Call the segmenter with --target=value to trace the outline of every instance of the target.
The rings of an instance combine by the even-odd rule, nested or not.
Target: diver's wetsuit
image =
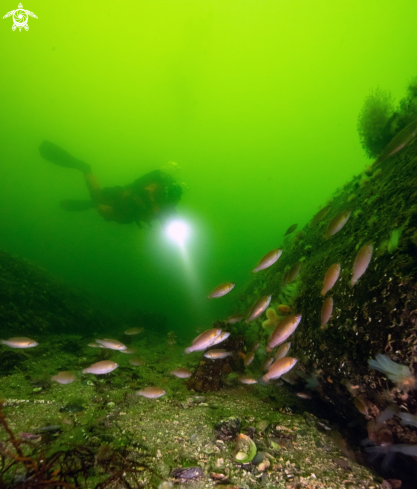
[[[124,186],[106,187],[101,189],[89,165],[75,158],[58,146],[44,140],[39,148],[41,156],[51,162],[61,166],[78,169],[82,172],[92,200],[85,201],[75,200],[66,200],[61,202],[61,207],[70,211],[79,211],[95,207],[103,218],[110,221],[115,221],[122,224],[135,222],[140,228],[144,222],[150,225],[151,220],[157,219],[162,220],[175,213],[175,206],[181,198],[182,188],[175,182],[171,176],[159,170],[153,171],[140,177],[131,184]]]

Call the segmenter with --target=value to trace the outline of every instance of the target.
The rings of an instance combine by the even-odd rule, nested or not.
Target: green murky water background
[[[23,5],[39,17],[29,19],[30,31],[12,32],[12,18],[0,19],[0,247],[28,259],[60,277],[128,308],[133,306],[169,314],[171,327],[190,332],[232,312],[229,305],[249,276],[249,271],[262,255],[281,244],[284,231],[293,223],[305,224],[336,188],[361,171],[367,163],[356,130],[356,120],[365,96],[376,86],[391,90],[397,100],[403,96],[408,81],[416,75],[417,57],[417,2],[410,0],[299,1],[279,0],[183,0],[58,2],[29,0]],[[175,246],[167,242],[158,224],[150,231],[104,221],[95,211],[68,214],[57,206],[61,199],[88,198],[80,172],[53,166],[40,158],[37,148],[43,139],[52,140],[91,165],[102,186],[125,185],[143,174],[175,160],[182,168],[178,178],[189,186],[177,210],[191,227],[186,262]],[[231,280],[239,284],[228,298],[207,302],[205,296],[218,283]],[[3,2],[1,15],[18,7],[16,0]]]

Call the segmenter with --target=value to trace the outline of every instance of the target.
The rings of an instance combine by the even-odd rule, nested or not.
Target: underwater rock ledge
[[[327,402],[335,417],[346,424],[359,416],[363,427],[368,423],[368,434],[372,432],[368,422],[375,421],[388,405],[395,405],[403,412],[417,414],[417,391],[410,387],[405,389],[389,380],[386,374],[369,368],[368,361],[380,352],[399,364],[409,367],[413,377],[417,372],[417,146],[413,144],[380,165],[377,169],[370,166],[334,194],[322,219],[315,217],[300,231],[284,241],[282,257],[274,266],[256,275],[236,303],[236,311],[242,312],[261,295],[272,294],[272,302],[289,304],[294,312],[302,314],[303,318],[291,340],[291,356],[298,358],[298,369],[311,377],[317,377],[319,384],[313,396]],[[417,444],[417,432],[415,427],[401,424],[401,417],[393,416],[384,423],[392,434],[393,443]],[[369,243],[373,244],[373,255],[368,267],[353,287],[351,281],[353,264],[360,248]],[[324,297],[320,294],[326,272],[331,265],[340,263],[340,277]],[[337,233],[324,238],[327,226],[338,215],[347,211],[351,212],[349,220]],[[325,325],[321,325],[321,312],[325,297],[332,297],[334,305],[329,321]],[[297,263],[301,263],[300,273],[291,284],[284,286],[286,273]],[[236,325],[236,332],[242,332],[242,326]],[[261,322],[256,324],[263,335]]]
[[[86,293],[65,283],[49,274],[42,268],[0,249],[0,321],[3,337],[9,333],[14,337],[18,331],[21,335],[60,333],[78,334],[87,331],[110,331],[114,321],[113,314],[100,302]]]
[[[75,286],[70,285],[53,276],[43,269],[19,257],[0,249],[0,321],[2,338],[19,335],[23,336],[59,334],[91,334],[96,331],[113,333],[116,325],[121,325],[125,329],[138,324],[149,325],[161,332],[167,331],[168,323],[168,318],[163,314],[144,311],[136,308],[128,309],[124,308],[120,309],[116,304],[111,304]]]

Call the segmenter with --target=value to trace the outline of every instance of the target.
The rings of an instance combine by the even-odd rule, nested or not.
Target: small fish
[[[170,374],[175,376],[179,378],[187,378],[191,377],[192,373],[189,369],[180,367],[174,370],[170,371]]]
[[[71,383],[76,379],[76,375],[70,371],[63,371],[58,373],[58,374],[51,377],[51,381],[55,381],[61,384],[67,384]]]
[[[268,347],[271,349],[278,345],[282,343],[290,336],[291,336],[298,326],[301,320],[302,316],[301,314],[297,314],[288,316],[281,321],[277,326],[274,331],[271,335],[268,341]]]
[[[320,222],[326,217],[330,210],[330,206],[328,205],[320,210],[312,219],[310,223],[310,225],[314,226]]]
[[[227,351],[223,349],[213,349],[204,353],[204,357],[214,360],[217,359],[223,359],[227,357],[232,355],[232,353]]]
[[[289,314],[291,311],[291,307],[289,305],[281,304],[277,307],[277,311],[278,311],[282,314]]]
[[[142,327],[134,327],[127,329],[124,333],[124,334],[129,335],[135,335],[139,334],[144,331],[144,328]]]
[[[352,459],[353,454],[349,449],[347,442],[338,431],[334,430],[330,430],[330,435],[334,443],[339,450],[348,458]]]
[[[220,334],[213,342],[210,346],[213,346],[218,344],[224,341],[230,336],[230,332],[224,331],[223,330]]]
[[[7,340],[0,340],[0,344],[1,343],[12,348],[20,348],[18,349],[31,348],[37,346],[38,344],[37,342],[29,338],[25,337],[15,337]]]
[[[167,333],[167,338],[166,343],[169,345],[173,345],[177,343],[176,339],[177,337],[176,333],[173,331],[171,331]]]
[[[238,313],[236,313],[226,319],[226,322],[229,324],[234,324],[239,322],[245,318],[244,314]]]
[[[247,376],[242,376],[238,379],[241,383],[246,384],[254,384],[258,382],[257,380],[251,377]]]
[[[311,400],[312,398],[312,394],[308,392],[303,391],[301,392],[297,392],[296,395],[301,398]]]
[[[372,243],[366,244],[360,248],[358,252],[354,261],[351,282],[351,286],[354,286],[359,279],[365,272],[368,267],[371,260],[372,259],[373,247]]]
[[[250,311],[250,312],[247,319],[246,318],[246,323],[248,323],[254,320],[262,314],[268,307],[270,303],[272,295],[267,295],[269,296],[264,296],[259,299],[254,305]]]
[[[88,346],[94,348],[104,348],[103,346],[97,343],[96,343],[90,342],[92,343],[88,343]]]
[[[18,435],[18,437],[25,440],[29,440],[36,443],[37,442],[41,441],[43,435],[26,432],[19,432]]]
[[[253,269],[252,273],[256,273],[261,270],[265,269],[273,265],[280,257],[282,253],[282,249],[274,249],[266,254],[259,262],[257,266]]]
[[[140,366],[145,364],[144,360],[137,357],[133,357],[129,359],[129,363],[134,366]]]
[[[289,271],[287,271],[284,277],[283,285],[284,287],[294,281],[298,275],[300,271],[301,267],[301,262],[298,262],[293,265]]]
[[[284,236],[286,236],[292,233],[297,228],[298,224],[294,224],[290,226],[285,233]]]
[[[215,340],[219,337],[222,332],[221,328],[211,328],[213,329],[206,330],[193,340],[191,346],[185,349],[185,353],[187,354],[195,351],[199,351],[204,350],[211,346]]]
[[[274,361],[274,358],[272,357],[270,358],[268,358],[263,362],[261,367],[264,372],[267,372]]]
[[[102,374],[106,374],[111,372],[117,368],[118,364],[110,360],[104,360],[93,364],[90,366],[82,370],[82,373],[86,374],[88,373],[101,375]]]
[[[401,412],[397,414],[398,417],[402,419],[401,425],[408,425],[412,426],[417,427],[417,415],[413,415],[409,413]]]
[[[359,397],[355,397],[354,400],[355,407],[357,408],[360,413],[365,415],[366,416],[370,415],[369,414],[368,407],[365,401],[363,400]]]
[[[404,128],[391,140],[378,157],[372,166],[375,166],[386,160],[409,144],[416,138],[417,134],[417,120],[416,120]]]
[[[396,405],[390,405],[378,416],[377,421],[378,423],[382,423],[386,421],[391,418],[398,413],[399,409],[400,408]],[[401,417],[401,413],[397,416]]]
[[[346,210],[336,215],[333,219],[329,224],[325,233],[324,238],[327,239],[329,238],[341,230],[345,225],[349,219],[351,212],[350,210]]]
[[[123,350],[120,350],[121,353],[128,354],[132,354],[136,352],[136,349],[132,347],[127,347]]]
[[[323,283],[323,287],[321,293],[323,297],[335,284],[339,277],[341,266],[340,268],[340,263],[336,263],[331,265],[330,266],[326,272]]]
[[[124,350],[128,347],[119,341],[111,339],[97,339],[96,342],[97,343],[105,348],[115,350],[120,350],[118,351]]]
[[[163,389],[156,387],[147,387],[143,389],[135,392],[137,395],[145,397],[151,399],[158,398],[162,396],[166,393]]]
[[[278,378],[285,374],[294,367],[297,362],[297,359],[290,357],[285,357],[278,360],[273,363],[268,371],[262,378],[263,382],[267,383],[269,380]]]
[[[54,432],[61,431],[62,425],[48,425],[38,428],[33,428],[33,431],[37,433],[51,432],[54,431]],[[61,408],[60,410],[62,412],[63,412]],[[82,407],[81,411],[83,409]]]
[[[260,342],[255,342],[252,346],[249,351],[254,352],[256,352],[258,349],[260,345]]]
[[[274,358],[276,359],[274,360],[278,360],[285,357],[287,354],[291,346],[291,342],[288,342],[281,344],[279,348],[278,348]]]
[[[244,365],[247,366],[251,364],[254,359],[255,355],[255,353],[253,352],[248,352],[245,356],[244,361]]]
[[[219,298],[227,294],[235,287],[235,283],[227,282],[216,287],[207,297],[207,299],[218,298]]]
[[[322,326],[326,325],[330,318],[332,314],[333,310],[333,297],[329,297],[324,300],[321,312],[321,326]]]

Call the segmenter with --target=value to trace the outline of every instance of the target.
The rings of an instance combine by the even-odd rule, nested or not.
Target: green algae
[[[55,383],[38,398],[31,399],[27,396],[30,386],[20,372],[0,379],[0,390],[8,400],[4,411],[14,430],[28,432],[43,426],[60,425],[60,430],[53,436],[42,436],[50,451],[67,450],[69,446],[86,446],[99,456],[105,445],[108,451],[127,453],[135,460],[146,464],[168,481],[171,470],[179,466],[202,466],[205,474],[202,481],[193,483],[196,488],[215,484],[208,479],[208,474],[227,469],[234,480],[250,487],[256,487],[258,480],[232,461],[236,441],[220,442],[213,437],[214,427],[219,421],[230,416],[237,416],[241,419],[243,432],[262,421],[268,425],[267,429],[255,433],[254,442],[258,448],[268,452],[277,461],[271,460],[270,482],[266,487],[285,487],[286,475],[280,468],[288,462],[294,470],[303,474],[313,470],[319,479],[320,468],[328,464],[329,470],[322,476],[338,480],[337,471],[332,468],[331,457],[323,451],[316,466],[303,463],[293,445],[284,450],[279,442],[268,443],[273,426],[289,427],[290,433],[300,432],[297,442],[310,457],[310,464],[314,463],[311,441],[313,434],[325,447],[332,441],[316,431],[314,421],[309,425],[303,415],[294,415],[293,410],[302,413],[304,403],[294,396],[289,387],[283,386],[272,389],[265,386],[243,386],[238,383],[236,374],[231,375],[227,388],[201,396],[189,392],[181,380],[163,375],[183,358],[181,346],[171,350],[170,361],[158,370],[146,367],[129,367],[127,356],[113,353],[122,367],[107,375],[94,377],[93,385],[83,384],[80,377],[70,385],[60,385]],[[126,382],[133,375],[137,375],[140,386],[152,383],[159,386],[163,380],[168,395],[160,399],[154,400],[138,397]],[[61,408],[72,401],[85,406],[83,411],[62,412]],[[372,481],[372,476],[358,465],[354,468],[357,479]],[[89,477],[89,488],[106,476],[99,469]],[[61,353],[57,351],[44,360],[46,368],[53,365]],[[20,400],[13,401],[14,385],[20,385]],[[89,362],[97,353],[86,349],[84,362]],[[151,349],[148,354],[144,351],[147,363],[151,368],[153,355]],[[147,471],[143,470],[143,480],[147,480]],[[196,433],[197,437],[191,443],[191,436]],[[159,479],[155,478],[155,485],[159,484]],[[122,387],[113,387],[122,383]]]

